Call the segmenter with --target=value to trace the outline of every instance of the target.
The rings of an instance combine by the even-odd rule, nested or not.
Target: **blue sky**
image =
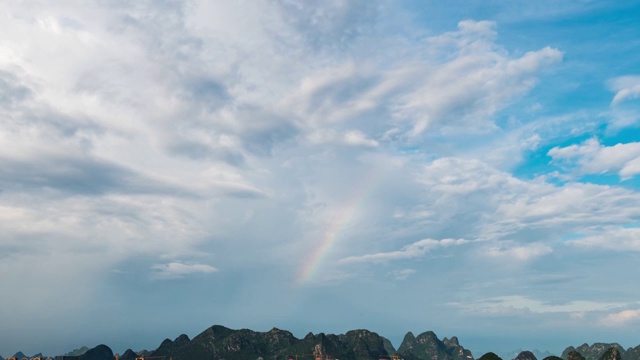
[[[84,345],[108,344],[116,351],[157,347],[163,339],[185,333],[192,337],[212,324],[265,331],[275,326],[303,337],[308,331],[336,333],[364,327],[390,338],[397,347],[405,333],[432,330],[441,338],[454,335],[477,355],[520,348],[560,351],[570,345],[614,340],[626,347],[637,345],[640,328],[640,267],[640,72],[640,5],[631,1],[362,1],[297,2],[275,1],[72,1],[3,3],[0,30],[0,283],[0,354],[6,357],[16,352],[59,354]]]

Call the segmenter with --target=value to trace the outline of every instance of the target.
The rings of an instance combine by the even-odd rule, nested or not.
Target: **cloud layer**
[[[634,275],[640,207],[637,119],[638,76],[628,68],[594,57],[582,58],[580,42],[562,42],[564,28],[550,28],[546,20],[599,14],[602,5],[587,2],[580,5],[519,7],[507,5],[470,3],[446,6],[378,1],[332,1],[309,5],[277,0],[246,4],[230,1],[109,2],[0,4],[0,217],[0,287],[29,300],[1,299],[5,327],[0,336],[18,348],[0,346],[0,354],[43,351],[26,334],[37,328],[35,335],[49,352],[68,352],[72,340],[86,343],[109,342],[121,347],[156,347],[156,340],[222,323],[228,326],[340,332],[358,326],[389,330],[391,337],[432,326],[447,330],[495,316],[497,333],[509,334],[522,315],[559,313],[586,329],[600,320],[622,327],[635,323],[638,291],[616,273]],[[149,328],[134,345],[120,329],[149,323]],[[544,315],[531,328],[567,329]],[[382,294],[406,294],[406,305],[396,309]],[[308,308],[320,309],[313,323],[300,323]],[[294,281],[312,265],[315,270],[300,287]],[[374,315],[387,308],[390,325]],[[63,327],[70,330],[49,338],[50,329]],[[104,323],[99,335],[87,318]],[[582,78],[599,70],[598,83]],[[591,176],[617,174],[594,181]]]

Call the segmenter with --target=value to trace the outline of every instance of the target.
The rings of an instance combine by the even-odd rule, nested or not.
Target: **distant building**
[[[55,356],[55,360],[79,360],[79,356],[74,356],[58,355],[59,356]]]

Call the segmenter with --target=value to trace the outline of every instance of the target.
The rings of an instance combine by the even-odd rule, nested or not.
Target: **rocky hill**
[[[142,357],[151,356],[153,351],[150,351],[145,349],[143,350],[137,351],[136,354],[140,357]]]
[[[89,350],[90,349],[86,346],[81,346],[83,347],[79,348],[72,350],[72,351],[65,354],[63,355],[68,356],[79,356],[83,354]]]
[[[112,351],[108,346],[101,344],[87,351],[79,356],[79,360],[114,360],[114,355]]]
[[[34,354],[33,356],[29,356],[25,355],[22,351],[19,351],[12,356],[18,359],[22,359],[25,358],[30,359],[38,357],[46,358],[46,356],[45,356],[41,353]],[[0,360],[4,360],[5,359],[1,356],[0,355]]]
[[[492,352],[488,352],[480,357],[478,360],[502,360],[499,356]]]
[[[317,334],[309,333],[300,340],[288,331],[275,328],[265,332],[258,332],[247,329],[234,330],[216,324],[191,339],[185,333],[173,340],[169,339],[162,341],[156,350],[139,352],[128,349],[118,358],[122,360],[133,360],[141,356],[153,356],[160,360],[250,360],[263,359],[286,360],[291,359],[304,360],[317,358],[352,360],[391,359],[394,354],[406,360],[474,360],[471,352],[460,345],[458,337],[445,338],[441,340],[430,330],[415,336],[409,331],[397,351],[390,341],[376,333],[363,329],[350,331],[338,335],[321,333]],[[84,347],[68,352],[65,356],[78,356],[78,360],[114,360],[114,353],[107,345],[99,345],[91,349]],[[15,355],[20,358],[28,357],[20,352]]]
[[[340,335],[310,334],[299,340],[289,332],[275,328],[266,332],[256,332],[248,329],[234,330],[218,325],[210,328],[190,340],[186,335],[182,335],[174,340],[167,339],[163,341],[153,355],[170,357],[174,360],[213,359],[242,360],[246,359],[271,358],[281,359],[297,357],[301,360],[315,358],[314,355],[330,356],[335,358],[352,359],[377,359],[381,356],[389,355],[383,338],[377,334],[366,330],[354,330]]]
[[[38,357],[45,358],[48,357],[42,354],[43,353],[38,353],[31,356],[29,356],[25,355],[22,351],[19,351],[12,356],[13,357],[19,359],[27,358],[28,359],[36,358]],[[4,360],[5,359],[0,356],[0,360]]]
[[[406,360],[474,360],[472,353],[461,345],[457,337],[439,339],[434,332],[428,331],[415,336],[412,332],[407,333],[396,351],[390,341],[374,332],[364,329],[354,330],[338,335],[321,333],[317,334],[309,333],[301,339],[296,338],[291,332],[274,328],[263,333],[247,329],[235,330],[216,324],[191,339],[185,333],[173,340],[169,339],[162,341],[156,350],[137,352],[127,349],[118,359],[123,360],[134,360],[140,356],[154,356],[156,360],[288,360],[292,359],[301,360],[315,359],[370,360],[391,359],[397,357]],[[640,346],[625,350],[617,343],[596,343],[592,345],[584,344],[576,348],[570,346],[562,353],[562,357],[548,355],[542,360],[640,360]],[[99,345],[91,349],[86,348],[76,349],[71,353],[80,353],[77,360],[114,360],[114,354],[107,345]],[[521,351],[512,360],[538,360],[536,353],[529,351]],[[488,352],[477,360],[503,360],[497,354]],[[27,357],[19,351],[15,356],[21,358]]]
[[[568,360],[585,360],[585,358],[578,352],[574,350],[571,350],[567,353],[566,358]],[[564,357],[564,353],[563,351],[563,355]],[[573,349],[572,346],[571,349]]]
[[[509,352],[507,352],[499,354],[500,357],[506,360],[512,360],[514,359],[523,352],[525,351],[529,351],[529,350],[520,349],[516,349]],[[530,351],[535,357],[537,360],[553,357],[554,355],[548,351],[542,351],[536,349],[530,350]],[[556,358],[560,359],[559,357]]]
[[[133,350],[129,349],[128,349],[118,358],[121,360],[134,360],[139,356]]]
[[[566,360],[601,360],[604,355],[611,356],[620,356],[620,360],[640,360],[640,345],[634,348],[630,348],[626,350],[619,344],[615,343],[596,343],[589,345],[585,343],[576,348],[572,346],[569,347],[564,350],[561,357]],[[615,351],[608,351],[613,348]]]
[[[448,354],[452,356],[450,357],[455,360],[466,360],[473,359],[473,356],[471,352],[463,347],[463,346],[459,344],[459,340],[455,335],[450,339],[445,337],[442,342],[444,344]]]
[[[514,360],[537,360],[536,356],[530,351],[523,351],[519,353]]]
[[[605,352],[599,359],[600,360],[621,360],[621,356],[620,352],[617,348],[613,347],[609,347]]]
[[[563,360],[563,359],[557,356],[551,355],[552,356],[548,356],[543,359],[544,360]]]
[[[395,354],[396,352],[396,350],[391,341],[384,337],[382,337],[383,341],[383,345],[388,354]]]
[[[459,343],[455,336],[450,339],[444,338],[444,341],[439,340],[435,333],[431,331],[427,331],[415,337],[410,331],[406,334],[397,352],[402,357],[407,360],[419,359],[438,360],[474,360],[470,351],[463,348]]]
[[[639,360],[640,358],[640,345],[633,348],[628,348],[626,351],[624,357],[623,355],[623,359],[628,360]]]

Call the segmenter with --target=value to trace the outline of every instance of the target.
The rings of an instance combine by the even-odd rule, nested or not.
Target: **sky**
[[[164,340],[185,333],[192,337],[214,324],[265,331],[278,326],[301,338],[308,332],[342,333],[363,327],[388,337],[397,348],[406,332],[434,331],[440,338],[455,336],[478,357],[487,351],[502,352],[520,348],[560,352],[569,345],[617,341],[625,347],[637,346],[640,333],[640,102],[640,5],[634,1],[359,0],[295,1],[290,0],[178,1],[24,1],[0,2],[0,304],[0,355],[7,357],[18,351],[57,355],[85,345],[107,344],[115,351],[154,349]]]

